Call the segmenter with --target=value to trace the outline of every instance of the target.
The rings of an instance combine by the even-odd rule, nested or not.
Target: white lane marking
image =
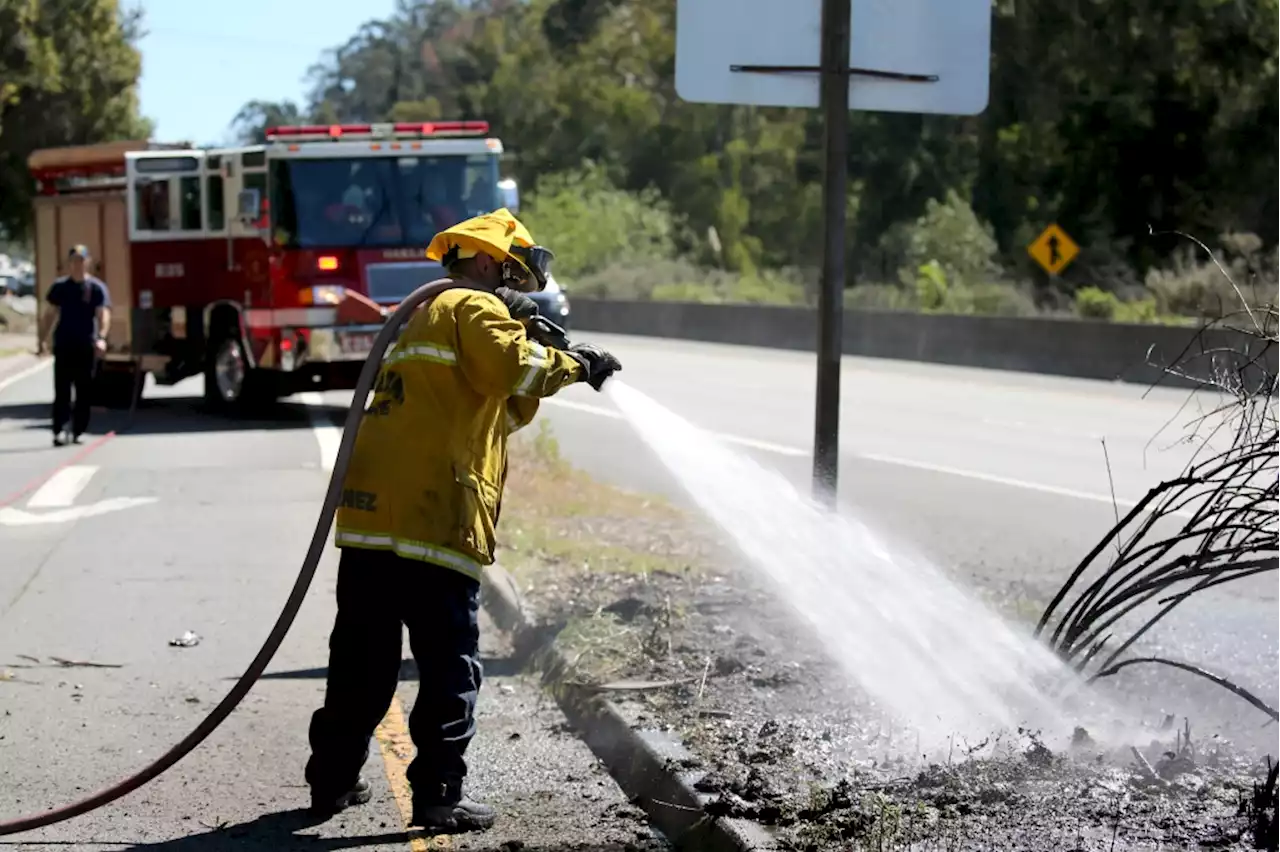
[[[72,506],[77,496],[82,492],[98,469],[95,465],[71,465],[56,472],[31,496],[27,503],[27,508],[59,508]]]
[[[318,392],[305,392],[298,395],[299,400],[307,407],[312,426],[312,431],[320,451],[322,468],[329,473],[333,470],[342,437],[342,428],[320,414],[318,409],[325,404],[323,398]]]
[[[810,455],[809,451],[765,441],[725,433],[711,432],[712,436],[722,441],[787,456],[798,457],[806,457]],[[616,410],[574,401],[546,398],[543,402],[556,406],[585,412],[614,419],[623,419],[623,415]]]
[[[11,386],[39,372],[52,366],[52,359],[48,358],[40,361],[21,371],[0,380],[0,392]]]
[[[75,506],[42,513],[28,512],[10,507],[0,508],[0,526],[27,526],[32,525],[61,523],[158,502],[158,497],[118,497],[107,499],[85,506]]]
[[[1022,480],[990,474],[877,454],[864,454],[856,456],[865,460],[907,467],[1025,489],[1130,508],[1138,504],[1138,500],[1101,494]],[[1189,511],[1180,510],[1166,513],[1185,518],[1192,518],[1195,514]]]
[[[1015,421],[987,418],[982,418],[981,423],[998,428],[1020,431],[1030,431],[1038,435],[1050,435],[1075,439],[1085,439],[1096,442],[1101,440],[1104,436],[1100,433],[1089,431],[1070,430],[1054,426],[1047,426],[1021,421]]]
[[[854,456],[864,460],[912,468],[1046,493],[1130,508],[1137,504],[1138,500],[1117,497],[1113,502],[1112,496],[946,466],[894,457],[880,454],[860,453]],[[809,451],[737,436],[712,433],[715,437],[725,441],[793,457],[812,457]],[[548,403],[615,419],[623,419],[620,412],[589,404],[566,400],[546,399]],[[1169,514],[1184,518],[1194,517],[1192,512],[1180,510]]]

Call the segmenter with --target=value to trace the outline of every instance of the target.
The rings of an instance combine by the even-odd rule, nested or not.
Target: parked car
[[[7,274],[0,274],[0,295],[10,295],[16,297],[33,296],[35,292],[35,286],[34,277],[29,275],[12,275]]]
[[[570,329],[570,307],[566,292],[562,286],[555,280],[554,275],[548,275],[547,285],[544,290],[530,294],[532,299],[537,303],[540,314],[558,325],[566,331]]]

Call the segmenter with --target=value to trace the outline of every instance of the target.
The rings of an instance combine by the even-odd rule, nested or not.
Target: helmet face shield
[[[533,289],[540,291],[545,289],[554,253],[547,248],[535,245],[526,247],[513,244],[508,252],[528,274],[532,276]]]

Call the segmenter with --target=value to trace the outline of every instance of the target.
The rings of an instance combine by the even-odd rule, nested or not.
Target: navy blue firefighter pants
[[[478,646],[479,583],[455,570],[378,551],[343,547],[338,570],[336,619],[330,638],[330,653],[324,705],[313,714],[309,731],[311,754],[304,775],[314,793],[336,797],[353,787],[369,754],[372,735],[391,705],[399,678],[402,648],[402,624],[408,629],[410,646],[419,674],[419,690],[407,723],[417,752],[406,773],[416,801],[427,805],[457,802],[467,770],[465,753],[475,732],[475,707],[483,675]]]

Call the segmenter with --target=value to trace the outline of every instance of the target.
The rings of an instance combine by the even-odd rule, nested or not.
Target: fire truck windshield
[[[270,207],[273,212],[273,233],[277,245],[296,248],[425,246],[436,233],[468,218],[502,207],[497,155],[392,156],[331,159],[279,159],[271,162]]]

